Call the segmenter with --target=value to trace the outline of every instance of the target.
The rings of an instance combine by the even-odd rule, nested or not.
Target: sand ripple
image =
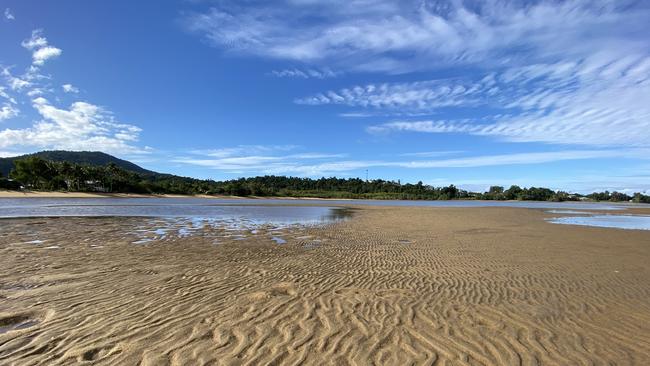
[[[323,228],[269,228],[247,233],[243,240],[220,236],[220,245],[214,245],[212,235],[221,230],[212,228],[200,235],[172,235],[145,245],[131,244],[138,238],[133,229],[150,229],[142,218],[3,220],[0,236],[0,365],[122,364],[129,365],[313,364],[542,365],[650,365],[650,233],[554,225],[544,222],[542,210],[503,208],[468,209],[436,208],[364,208],[353,220]],[[281,235],[288,243],[277,246],[270,238]],[[61,249],[45,250],[53,244]]]

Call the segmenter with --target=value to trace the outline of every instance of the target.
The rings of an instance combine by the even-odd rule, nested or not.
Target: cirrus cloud
[[[15,20],[15,16],[14,15],[9,8],[6,8],[4,11],[4,15],[5,19],[11,21],[11,20]]]
[[[203,36],[210,44],[223,49],[240,53],[357,70],[397,73],[436,68],[446,65],[477,64],[497,66],[506,63],[514,64],[571,54],[584,54],[600,44],[625,37],[625,46],[642,47],[648,43],[643,29],[650,13],[648,7],[627,1],[620,2],[576,0],[570,1],[459,1],[449,2],[409,0],[340,0],[324,2],[284,0],[282,4],[253,1],[248,2],[222,1],[205,10],[187,14],[183,20],[189,29]]]

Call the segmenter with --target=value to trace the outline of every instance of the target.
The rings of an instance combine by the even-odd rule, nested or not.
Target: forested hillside
[[[53,151],[43,151],[30,154],[7,158],[0,158],[0,175],[7,177],[14,166],[14,161],[24,159],[30,157],[37,157],[46,160],[57,162],[66,162],[85,165],[96,166],[104,166],[113,163],[117,166],[128,171],[144,174],[156,174],[156,173],[145,169],[133,163],[99,151],[86,151],[80,152],[70,151],[57,150]]]

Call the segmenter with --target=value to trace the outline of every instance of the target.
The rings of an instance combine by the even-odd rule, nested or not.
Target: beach
[[[2,219],[0,229],[0,365],[61,365],[81,363],[97,365],[223,365],[229,364],[432,365],[650,365],[650,231],[551,224],[544,220],[556,216],[539,209],[500,207],[465,208],[353,206],[354,215],[351,219],[318,227],[287,228],[237,237],[218,230],[219,238],[197,235],[177,236],[135,244],[145,219],[133,217]],[[650,214],[648,208],[629,208],[631,214]],[[283,245],[269,239],[271,234],[284,239]]]

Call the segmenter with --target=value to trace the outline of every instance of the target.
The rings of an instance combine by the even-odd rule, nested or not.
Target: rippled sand
[[[79,218],[4,220],[0,221],[0,365],[50,365],[82,363],[112,365],[304,364],[575,365],[649,365],[650,355],[650,232],[556,225],[543,221],[554,216],[541,210],[508,208],[390,208],[361,207],[352,220],[323,228],[259,228],[238,232],[212,227],[180,232],[176,229],[163,231],[142,218]],[[273,238],[287,241],[279,246]]]

